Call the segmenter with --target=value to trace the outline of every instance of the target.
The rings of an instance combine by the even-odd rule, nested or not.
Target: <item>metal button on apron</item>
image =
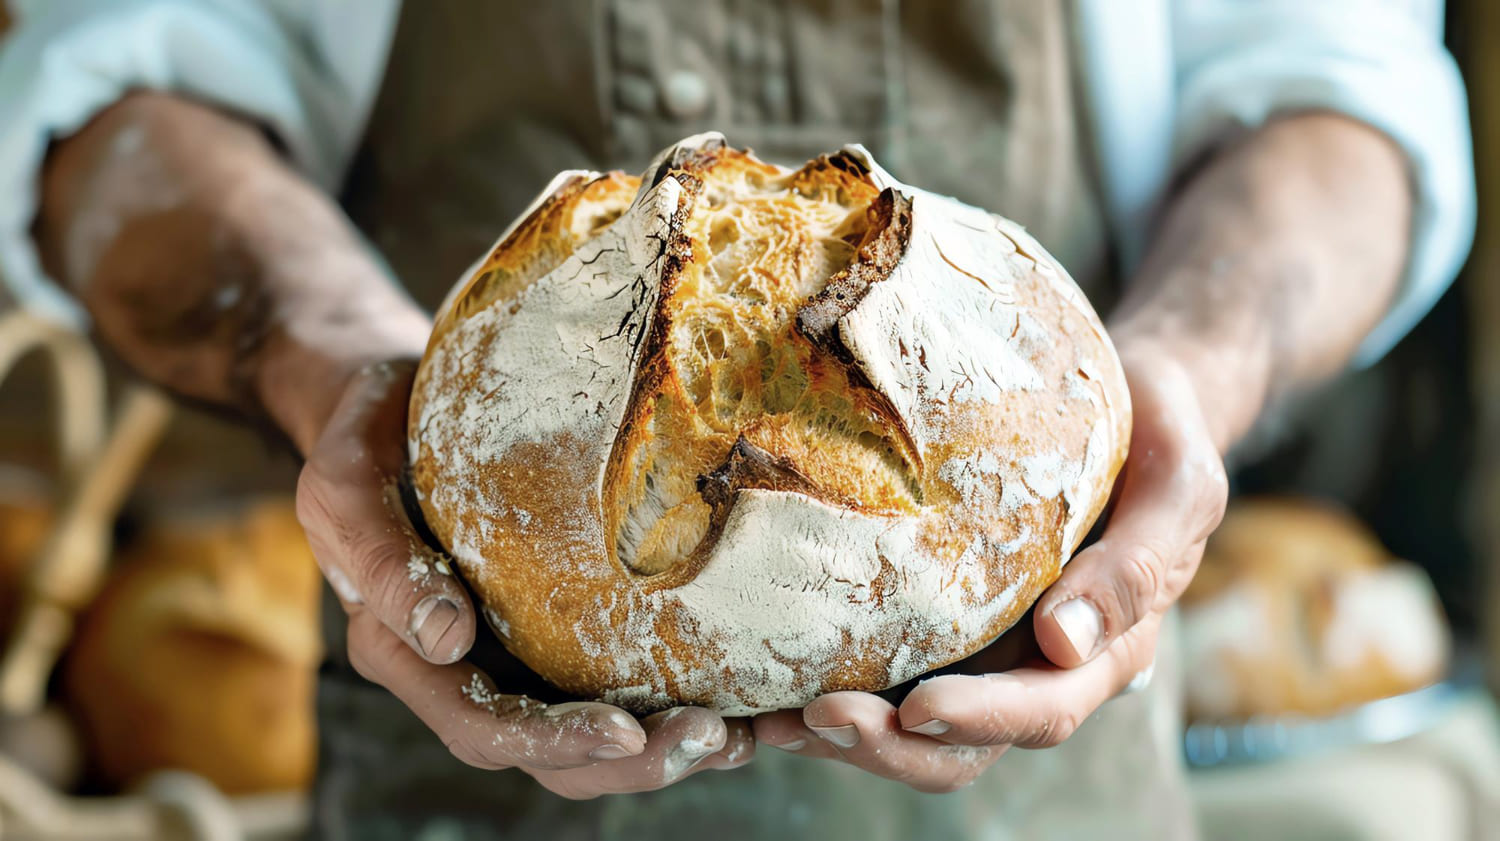
[[[635,75],[621,75],[615,82],[616,99],[622,108],[636,114],[647,114],[655,109],[657,98],[657,90],[649,79]]]
[[[687,70],[678,70],[671,73],[666,79],[663,92],[664,102],[669,113],[679,119],[689,119],[701,116],[705,113],[710,103],[711,93],[707,80],[700,74]]]

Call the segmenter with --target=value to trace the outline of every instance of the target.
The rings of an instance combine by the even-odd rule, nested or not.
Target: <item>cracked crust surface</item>
[[[787,171],[703,134],[665,150],[639,180],[619,174],[564,173],[461,281],[440,315],[414,388],[409,439],[414,482],[428,522],[478,594],[506,645],[533,669],[566,690],[644,711],[687,702],[734,714],[798,706],[829,690],[885,688],[972,653],[1014,623],[1052,580],[1104,505],[1129,438],[1129,405],[1120,366],[1097,318],[1061,267],[1013,222],[897,182],[856,146]]]

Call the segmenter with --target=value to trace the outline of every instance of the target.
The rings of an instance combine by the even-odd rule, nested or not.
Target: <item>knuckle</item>
[[[935,716],[943,720],[963,724],[961,741],[963,745],[973,747],[992,747],[1009,745],[1016,740],[1016,722],[1014,713],[998,703],[987,691],[979,698],[980,708],[977,715],[956,710],[949,712],[935,710]]]
[[[351,638],[346,648],[347,657],[351,665],[360,676],[369,682],[384,687],[384,683],[381,673],[374,663],[381,662],[379,658],[372,658],[370,652],[362,645],[358,644]]]
[[[335,522],[333,512],[327,501],[327,483],[319,474],[315,466],[308,464],[303,467],[298,476],[295,494],[295,512],[300,525],[311,534]]]
[[[1205,497],[1214,501],[1218,509],[1222,510],[1227,502],[1229,491],[1229,483],[1227,473],[1223,459],[1215,453],[1208,461],[1208,468],[1206,472],[1204,492]]]
[[[460,761],[470,766],[486,770],[498,770],[507,766],[492,759],[472,739],[460,736],[446,740],[445,744],[451,754]]]
[[[572,781],[568,773],[555,776],[549,775],[533,776],[542,785],[553,793],[565,799],[580,802],[593,800],[599,797],[603,792],[594,789]]]
[[[361,676],[372,682],[384,686],[380,671],[376,664],[386,663],[403,654],[406,644],[382,625],[365,615],[352,620],[349,625],[346,652],[350,662]]]
[[[335,507],[330,502],[330,485],[312,466],[305,466],[299,475],[294,501],[295,514],[308,542],[309,547],[325,573],[331,569],[344,570],[346,565],[340,560],[343,553],[341,536],[345,529]]]
[[[1011,744],[1015,739],[1015,729],[1013,725],[1002,712],[990,706],[987,710],[987,714],[980,720],[972,730],[965,733],[964,743],[968,745],[990,747]]]
[[[1075,735],[1082,723],[1082,717],[1072,711],[1063,711],[1056,716],[1052,733],[1053,745],[1061,744]]]
[[[928,774],[903,762],[897,761],[889,761],[881,763],[875,767],[867,769],[887,779],[917,788],[932,784]]]
[[[919,791],[930,794],[953,794],[971,785],[976,777],[976,775],[965,773],[919,785],[912,786]]]
[[[1201,525],[1200,532],[1196,537],[1203,538],[1217,528],[1222,519],[1226,509],[1229,495],[1229,483],[1223,460],[1216,455],[1209,462],[1203,473],[1202,483],[1197,498],[1199,502],[1195,512],[1197,522]]]
[[[1035,744],[1041,747],[1050,748],[1060,745],[1076,733],[1080,720],[1076,713],[1066,710],[1060,710],[1043,720]]]
[[[359,676],[372,683],[380,684],[377,674],[369,662],[363,655],[357,646],[351,642],[347,647],[347,657],[351,665]]]
[[[362,586],[370,590],[369,597],[373,605],[382,606],[389,610],[398,609],[410,600],[417,589],[406,570],[411,553],[409,547],[384,535],[370,535],[356,539],[350,547],[349,558],[359,580],[365,582]]]
[[[1144,541],[1130,544],[1119,558],[1115,586],[1122,627],[1113,630],[1119,632],[1134,625],[1149,610],[1161,588],[1168,565],[1168,557],[1165,550],[1159,543],[1152,541]]]

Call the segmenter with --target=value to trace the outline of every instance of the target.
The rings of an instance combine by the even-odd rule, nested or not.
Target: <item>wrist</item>
[[[1261,330],[1232,339],[1224,336],[1206,336],[1133,321],[1123,321],[1111,326],[1111,335],[1128,377],[1154,377],[1180,372],[1191,384],[1205,423],[1220,454],[1224,455],[1250,430],[1269,399],[1273,365],[1269,332]]]
[[[298,176],[280,165],[263,169],[257,177],[243,179],[222,197],[220,227],[248,257],[249,277],[241,307],[261,312],[249,321],[260,325],[260,334],[240,336],[240,362],[255,411],[276,425],[304,455],[311,450],[349,381],[361,370],[378,362],[420,357],[431,329],[430,319],[389,279],[338,206]]]
[[[359,288],[319,293],[316,300],[305,300],[272,332],[255,361],[254,387],[260,409],[304,455],[311,451],[350,381],[361,371],[376,363],[420,359],[430,332],[431,321],[382,276],[373,275]]]
[[[257,127],[210,108],[169,95],[145,93],[129,96],[56,145],[47,160],[36,232],[47,270],[73,290],[91,313],[97,333],[138,374],[175,394],[277,424],[304,453],[313,444],[346,382],[359,369],[375,361],[420,355],[431,327],[426,317],[385,275],[336,204],[284,163]]]

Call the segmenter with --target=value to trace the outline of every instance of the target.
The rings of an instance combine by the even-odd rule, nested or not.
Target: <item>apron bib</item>
[[[715,128],[767,160],[793,165],[849,142],[863,142],[896,177],[1018,219],[1071,270],[1101,311],[1109,311],[1105,238],[1075,104],[1066,0],[915,1],[879,0],[568,0],[468,3],[426,1],[405,3],[381,92],[344,198],[349,213],[420,302],[435,308],[457,277],[559,169],[641,169],[658,149],[688,134]],[[1165,645],[1152,689],[1107,703],[1066,745],[1047,751],[1010,751],[971,787],[949,796],[924,795],[849,767],[763,748],[749,767],[700,774],[657,793],[572,802],[551,794],[518,771],[486,772],[464,766],[394,698],[359,679],[342,659],[342,611],[330,601],[328,629],[335,661],[320,684],[321,764],[315,818],[319,838],[380,839],[802,839],[881,841],[1087,837],[1165,839],[1193,836],[1178,754],[1171,655]]]

